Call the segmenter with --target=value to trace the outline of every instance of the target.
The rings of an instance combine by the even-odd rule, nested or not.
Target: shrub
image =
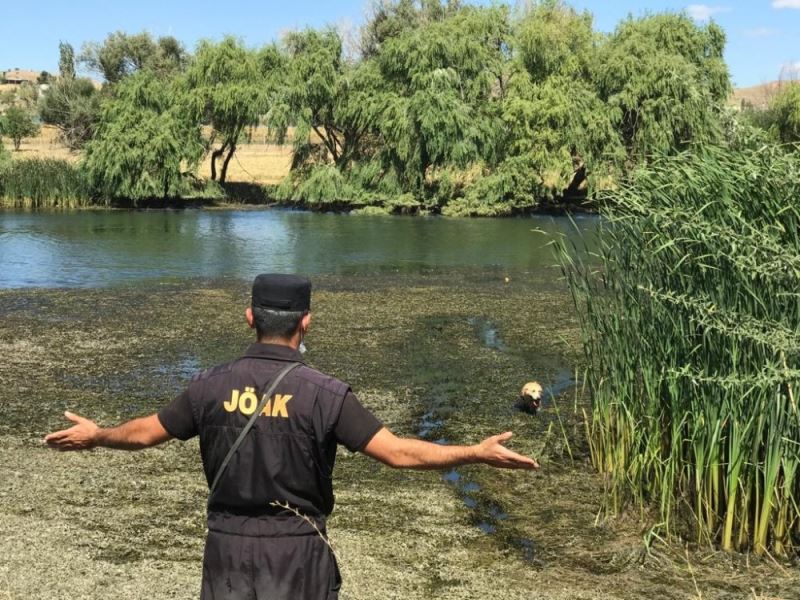
[[[15,151],[19,151],[22,139],[32,137],[38,134],[40,127],[34,120],[32,114],[20,107],[16,106],[11,106],[5,113],[0,122],[0,133],[8,137],[12,140]]]

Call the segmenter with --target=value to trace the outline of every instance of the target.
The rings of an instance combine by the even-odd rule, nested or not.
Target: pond
[[[99,287],[146,280],[231,277],[249,279],[257,272],[279,271],[311,274],[396,271],[417,272],[444,269],[496,267],[509,270],[531,270],[554,264],[550,242],[557,233],[576,238],[579,230],[591,233],[599,221],[594,217],[577,217],[574,222],[564,217],[537,216],[528,218],[480,220],[406,217],[374,217],[278,210],[234,210],[218,211],[188,210],[168,211],[40,213],[0,212],[0,288],[49,287]]]

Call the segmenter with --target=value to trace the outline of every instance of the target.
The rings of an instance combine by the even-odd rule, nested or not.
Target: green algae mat
[[[510,598],[800,598],[800,573],[796,566],[661,541],[643,529],[638,511],[607,521],[602,513],[603,480],[588,467],[582,414],[587,402],[581,386],[570,385],[581,358],[577,326],[568,295],[551,273],[505,274],[489,268],[441,272],[315,277],[314,320],[308,340],[308,362],[349,382],[362,400],[396,433],[455,443],[473,443],[491,434],[513,430],[512,449],[537,456],[543,466],[538,473],[499,471],[473,466],[444,473],[396,471],[340,449],[335,475],[337,505],[328,527],[344,578],[342,599]],[[173,442],[137,454],[99,450],[81,454],[52,452],[41,445],[43,434],[64,424],[61,415],[66,408],[107,425],[155,411],[177,394],[194,371],[237,356],[251,340],[242,315],[248,300],[248,283],[238,280],[194,280],[180,283],[149,283],[102,289],[0,291],[0,599],[41,598],[189,599],[198,597],[204,531],[205,485],[196,443]],[[538,418],[514,411],[513,402],[523,382],[534,379],[553,390]]]

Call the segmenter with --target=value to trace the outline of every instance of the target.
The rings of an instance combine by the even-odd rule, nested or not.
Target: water
[[[436,218],[367,217],[279,210],[217,211],[168,211],[43,213],[0,212],[0,288],[51,287],[96,287],[165,280],[229,277],[249,279],[256,273],[267,271],[337,274],[356,272],[481,270],[494,266],[513,280],[515,273],[543,269],[556,263],[549,244],[556,235],[580,236],[568,218],[540,217],[497,220],[463,220]],[[484,495],[480,485],[455,468],[442,475],[475,518],[475,526],[488,535],[494,535],[508,516],[500,504]],[[162,384],[177,390],[199,366],[196,356],[186,355],[176,364],[147,366],[126,376],[125,385],[137,386],[137,382],[156,374]],[[444,445],[449,405],[443,400],[430,406],[419,422],[418,437]],[[506,344],[494,321],[478,314],[468,320],[477,338],[489,349],[502,353],[515,351]],[[132,400],[121,409],[127,414],[141,413],[141,398],[116,381],[95,381],[100,391],[126,394]],[[574,384],[571,372],[563,371],[545,391],[545,403]],[[533,541],[513,535],[509,540],[529,561],[536,555]],[[578,229],[591,237],[599,222],[594,217],[577,218]]]
[[[454,488],[464,506],[472,512],[475,519],[475,526],[486,535],[496,535],[501,523],[510,517],[499,504],[482,496],[480,484],[465,477],[460,469],[454,468],[441,474],[443,481]],[[468,319],[477,337],[484,346],[498,352],[508,352],[509,348],[504,342],[496,325],[487,318],[476,316]],[[447,424],[445,406],[440,402],[434,402],[427,412],[420,418],[417,436],[422,439],[432,440],[433,436],[440,434]],[[557,373],[552,383],[543,387],[542,406],[549,407],[558,396],[577,384],[573,374],[565,368]],[[506,541],[519,550],[526,561],[533,562],[537,560],[534,540],[513,534]],[[435,443],[449,444],[448,438],[440,437]]]
[[[477,220],[409,217],[373,217],[277,210],[186,211],[122,211],[55,213],[0,212],[0,288],[45,287],[96,287],[151,280],[229,277],[250,279],[255,273],[269,271],[300,272],[308,274],[383,271],[416,271],[441,268],[497,267],[510,270],[529,270],[555,264],[549,244],[554,234],[577,235],[567,218],[542,216],[514,219]],[[591,233],[599,223],[594,217],[578,217],[578,228]]]

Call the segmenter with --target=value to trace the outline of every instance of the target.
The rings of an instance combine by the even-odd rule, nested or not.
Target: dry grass
[[[270,139],[265,128],[260,127],[253,130],[249,142],[240,145],[229,165],[228,181],[264,184],[277,184],[289,171],[291,160],[291,148],[290,144],[280,145],[270,143]],[[69,150],[58,138],[58,128],[44,124],[38,136],[23,140],[20,151],[11,153],[15,159],[32,158],[44,158],[63,159],[72,162],[79,160],[81,154]],[[198,168],[198,175],[207,180],[210,176],[210,158],[206,157]]]
[[[74,162],[79,159],[80,154],[69,150],[58,138],[59,132],[56,127],[48,125],[43,125],[40,134],[36,137],[23,140],[19,152],[15,151],[11,153],[13,158],[17,159],[38,158],[45,158],[60,159]],[[7,147],[11,149],[11,144],[7,142]]]
[[[241,144],[230,162],[228,172],[228,181],[264,184],[277,184],[288,174],[291,161],[291,146],[260,143]],[[210,158],[206,158],[198,169],[198,176],[206,179],[210,178]]]
[[[732,106],[738,108],[742,107],[743,102],[757,108],[766,108],[771,100],[780,90],[782,86],[791,85],[797,82],[777,81],[774,81],[745,88],[739,88],[734,90],[728,102]]]

